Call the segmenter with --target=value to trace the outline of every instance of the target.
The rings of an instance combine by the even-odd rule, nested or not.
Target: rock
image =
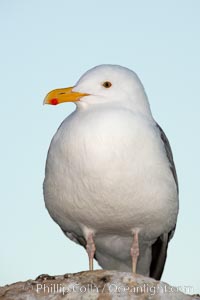
[[[45,300],[75,300],[83,299],[96,300],[94,299],[103,300],[119,299],[146,300],[183,300],[200,299],[198,295],[194,296],[186,295],[176,288],[169,285],[163,282],[136,274],[115,271],[97,270],[95,271],[88,271],[72,274],[67,274],[60,276],[50,276],[46,274],[38,276],[35,280],[28,280],[25,282],[19,282],[9,285],[0,288],[0,300],[38,300],[36,299]]]

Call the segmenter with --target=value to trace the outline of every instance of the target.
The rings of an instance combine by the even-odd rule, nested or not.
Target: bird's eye
[[[103,87],[108,88],[110,88],[112,85],[112,83],[108,81],[106,81],[103,83]]]

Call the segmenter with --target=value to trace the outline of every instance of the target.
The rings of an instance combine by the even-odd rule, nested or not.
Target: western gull
[[[89,70],[82,76],[74,87],[52,90],[45,98],[44,103],[54,105],[64,102],[75,102],[76,110],[64,120],[58,129],[51,142],[46,163],[44,186],[44,198],[46,207],[50,215],[59,226],[68,238],[85,247],[89,257],[89,269],[93,271],[93,257],[97,260],[100,266],[105,269],[113,269],[123,271],[131,271],[158,279],[161,277],[166,259],[168,243],[172,237],[175,229],[178,211],[178,182],[170,144],[164,132],[154,119],[151,112],[149,103],[143,86],[137,75],[130,69],[117,65],[100,65]]]

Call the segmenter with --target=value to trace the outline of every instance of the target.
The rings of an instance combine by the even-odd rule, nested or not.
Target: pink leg
[[[88,236],[86,242],[87,240],[86,249],[88,254],[89,260],[89,270],[91,270],[92,272],[93,268],[93,260],[96,248],[95,245],[93,238],[93,234],[91,232]]]
[[[139,245],[138,234],[137,230],[134,234],[133,241],[131,249],[131,250],[130,254],[131,252],[132,262],[132,272],[135,273],[136,273],[137,263],[138,258],[139,254]]]

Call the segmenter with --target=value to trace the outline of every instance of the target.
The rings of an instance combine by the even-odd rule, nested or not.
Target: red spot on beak
[[[57,98],[53,98],[52,100],[51,98],[51,104],[53,105],[57,105],[58,103],[58,99]]]

